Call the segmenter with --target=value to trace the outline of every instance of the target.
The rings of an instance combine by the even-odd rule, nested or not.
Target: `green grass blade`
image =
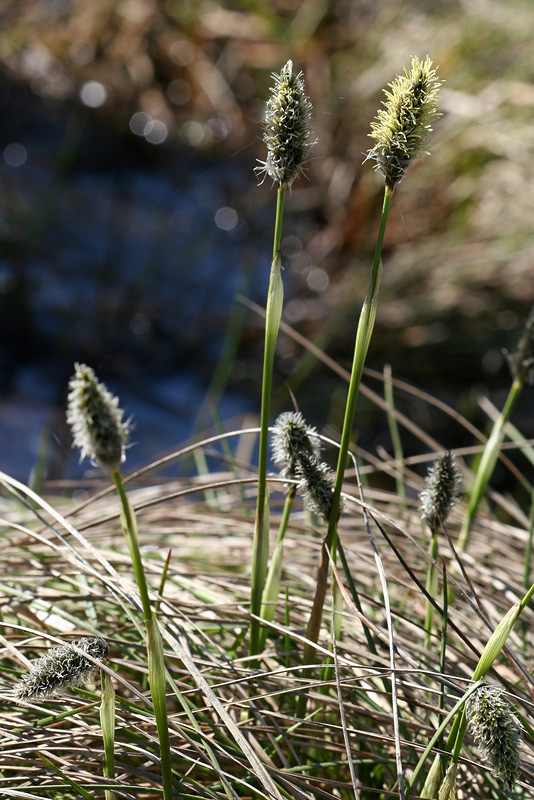
[[[172,781],[170,743],[167,716],[166,691],[166,680],[163,644],[157,619],[153,614],[147,624],[147,640],[148,662],[149,682],[156,720],[160,748],[161,764],[163,780],[163,795],[166,800],[171,800],[173,794],[172,789]]]
[[[275,249],[271,269],[271,275],[266,310],[264,364],[263,371],[258,472],[258,494],[252,559],[251,600],[251,613],[249,651],[251,655],[256,655],[260,649],[260,620],[253,618],[260,616],[263,591],[267,572],[267,559],[263,558],[269,543],[265,541],[268,534],[264,518],[267,500],[267,462],[270,404],[274,358],[283,305],[283,284],[281,276],[281,259],[279,250]],[[280,227],[280,232],[276,228],[275,241],[281,234],[281,225],[280,192],[277,210],[277,223]]]
[[[87,791],[77,783],[65,775],[66,774],[49,759],[37,750],[38,757],[51,769],[64,780],[67,785],[77,792],[80,797],[86,798],[86,800],[94,800],[94,796]]]

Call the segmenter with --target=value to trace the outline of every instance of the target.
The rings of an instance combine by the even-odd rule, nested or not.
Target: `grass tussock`
[[[534,680],[528,669],[533,660],[531,547],[534,491],[523,466],[534,463],[533,447],[509,424],[516,398],[531,377],[532,343],[530,320],[512,364],[511,392],[487,439],[453,410],[383,373],[385,400],[362,381],[379,302],[383,245],[393,193],[430,135],[440,85],[431,61],[412,58],[412,69],[391,85],[372,135],[376,142],[370,153],[384,179],[384,197],[367,292],[357,325],[351,374],[340,373],[348,384],[341,435],[333,441],[320,435],[296,412],[275,424],[274,462],[282,470],[271,472],[272,426],[270,408],[277,341],[283,307],[281,244],[285,194],[300,171],[310,128],[303,80],[288,62],[274,82],[265,167],[277,188],[271,279],[267,298],[260,427],[220,434],[182,449],[131,476],[120,473],[129,429],[118,401],[85,365],[76,364],[69,397],[69,418],[77,447],[103,470],[108,482],[77,507],[57,495],[50,500],[0,472],[4,574],[1,580],[1,789],[7,797],[198,798],[428,798],[499,798],[503,788],[526,798],[534,785],[532,757]],[[463,450],[441,447],[394,406],[401,391],[469,432],[477,441],[472,473]],[[392,438],[394,458],[383,447],[371,454],[351,444],[359,394],[383,410]],[[164,463],[182,465],[193,452],[201,469],[195,478],[148,480]],[[517,487],[509,497],[488,490],[498,461]],[[406,430],[422,444],[423,456],[405,460],[401,445]],[[259,441],[258,468],[240,457],[242,441]],[[414,467],[422,462],[430,466],[426,482]]]
[[[285,535],[281,593],[259,665],[251,670],[245,639],[249,625],[250,563],[255,490],[250,470],[235,462],[233,471],[215,471],[201,478],[131,487],[129,497],[136,514],[147,580],[163,636],[167,681],[167,705],[175,796],[246,797],[263,793],[294,797],[353,797],[351,764],[361,796],[398,796],[397,761],[408,776],[447,713],[464,694],[490,633],[510,606],[522,596],[526,531],[486,514],[476,522],[454,604],[448,607],[445,626],[440,595],[432,598],[437,620],[430,647],[425,646],[426,581],[428,540],[414,496],[424,487],[409,465],[403,466],[409,499],[372,486],[378,474],[394,474],[399,467],[392,459],[360,456],[372,542],[362,512],[362,499],[348,482],[339,533],[348,570],[335,569],[343,601],[334,611],[341,616],[342,632],[332,651],[331,610],[326,613],[313,665],[303,671],[301,661],[319,551],[319,531],[298,499]],[[76,509],[64,502],[61,516],[6,478],[2,504],[4,577],[2,581],[2,769],[4,789],[35,797],[65,797],[74,783],[96,798],[107,789],[126,797],[153,797],[161,792],[161,778],[154,712],[148,690],[147,656],[138,595],[120,526],[118,500],[108,493]],[[102,667],[115,683],[115,779],[104,779],[99,687],[89,685],[56,699],[16,703],[12,690],[21,673],[50,647],[82,635],[105,637],[110,651]],[[507,696],[526,723],[532,718],[532,612],[527,608],[489,677],[507,690]],[[500,797],[496,784],[468,738],[457,780],[473,797]],[[282,508],[282,480],[272,477],[270,531],[274,540]],[[531,787],[534,777],[530,754],[530,730],[527,726],[518,786]],[[442,533],[438,573],[455,558]],[[447,533],[458,532],[464,508],[452,510]],[[294,712],[304,692],[308,699],[306,718],[298,719]],[[162,577],[168,550],[171,554],[164,587]],[[497,504],[506,509],[510,500],[496,495]],[[392,665],[397,702],[392,703]],[[326,678],[320,668],[334,664]]]

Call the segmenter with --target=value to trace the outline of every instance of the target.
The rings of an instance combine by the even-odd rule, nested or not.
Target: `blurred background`
[[[314,109],[315,144],[305,173],[286,200],[283,248],[286,322],[349,368],[360,305],[365,294],[383,197],[383,181],[364,160],[369,131],[385,86],[415,56],[432,58],[444,82],[430,156],[412,166],[395,192],[383,255],[384,281],[368,365],[380,371],[389,363],[394,374],[440,397],[485,430],[489,423],[477,400],[485,393],[500,407],[510,383],[503,349],[514,347],[534,299],[533,179],[534,175],[534,7],[531,0],[415,0],[408,2],[369,0],[250,0],[240,3],[209,0],[3,0],[0,39],[0,443],[1,469],[27,481],[41,446],[49,479],[80,477],[90,465],[79,465],[64,420],[67,386],[75,360],[89,363],[137,422],[127,468],[144,463],[212,424],[205,398],[212,395],[227,428],[259,410],[264,320],[236,299],[236,292],[264,306],[269,274],[276,192],[267,181],[258,187],[253,168],[265,155],[260,129],[272,76],[290,58],[303,74]],[[284,333],[277,349],[275,412],[290,407],[289,386],[310,423],[333,430],[341,424],[347,386]],[[471,438],[424,404],[400,393],[396,405],[449,448],[471,443]],[[368,400],[359,397],[358,435],[364,447],[391,449],[387,425]],[[533,389],[524,390],[513,419],[526,436],[534,436]],[[402,434],[407,453],[421,451],[421,444]]]

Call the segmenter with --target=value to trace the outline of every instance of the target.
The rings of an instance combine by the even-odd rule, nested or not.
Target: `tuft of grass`
[[[457,787],[474,800],[499,797],[499,779],[529,791],[533,788],[534,682],[529,667],[534,659],[530,603],[534,589],[523,586],[529,507],[493,492],[495,511],[470,521],[470,554],[455,546],[466,507],[455,503],[459,483],[451,465],[472,453],[453,447],[443,448],[406,414],[361,383],[377,311],[382,247],[394,188],[425,139],[435,109],[437,79],[429,61],[412,60],[412,69],[392,84],[387,103],[373,129],[373,157],[384,174],[385,193],[368,291],[359,316],[351,375],[323,355],[323,360],[349,386],[334,484],[319,459],[317,432],[299,427],[299,452],[292,451],[278,477],[267,474],[271,382],[282,303],[280,247],[284,192],[301,169],[281,162],[289,153],[269,128],[268,143],[279,148],[264,168],[277,164],[278,197],[270,291],[268,296],[260,428],[238,430],[197,441],[124,478],[120,471],[129,429],[115,399],[87,367],[78,365],[71,389],[69,415],[79,447],[109,474],[112,485],[76,507],[65,497],[42,494],[0,472],[0,522],[4,570],[0,578],[2,790],[7,796],[63,798],[67,796],[219,798],[298,798],[409,797],[421,790],[425,798],[452,797]],[[503,766],[494,753],[495,733],[518,744],[517,727],[494,689],[491,722],[476,720],[475,736],[496,772],[492,777],[466,733],[468,715],[486,675],[507,691],[525,730],[523,758],[516,752]],[[43,638],[67,654],[85,679],[61,681],[63,692],[20,693],[20,675],[40,653]],[[359,390],[384,414],[395,437],[395,457],[350,446]],[[159,467],[196,455],[200,464],[207,448],[221,466],[197,477],[147,480]],[[466,429],[483,439],[467,420],[426,394],[380,373],[380,379],[453,422],[452,438]],[[259,470],[232,456],[229,439],[260,436]],[[272,92],[290,91],[287,108],[303,88],[287,63]],[[532,483],[509,458],[502,463],[525,496],[533,497]],[[514,361],[515,382],[529,376],[531,357],[525,349]],[[449,449],[425,484],[417,470],[445,449]],[[530,463],[533,454],[518,440],[511,442],[507,454]],[[428,550],[417,499],[424,487],[424,515],[435,544]],[[408,430],[422,452],[407,459],[402,439]],[[313,502],[323,519],[307,510],[312,480],[321,484]],[[102,663],[103,645],[95,653],[81,642],[109,643],[109,659]],[[83,684],[95,676],[84,660],[101,669],[101,687]],[[503,436],[492,437],[492,457],[504,454]],[[268,572],[271,524],[278,534]],[[322,619],[325,602],[333,609],[329,626]],[[279,97],[271,112],[288,110]],[[275,604],[284,583],[285,607]],[[521,637],[514,630],[521,614]],[[391,479],[402,470],[402,484]]]

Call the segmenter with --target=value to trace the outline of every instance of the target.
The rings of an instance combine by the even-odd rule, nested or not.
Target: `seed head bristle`
[[[334,473],[326,463],[320,462],[314,455],[302,454],[299,459],[296,466],[296,476],[299,480],[298,491],[303,495],[310,510],[328,522],[332,508],[335,477]],[[340,515],[342,508],[341,502],[338,510]]]
[[[320,454],[321,445],[316,429],[307,425],[301,412],[292,412],[281,413],[273,426],[271,441],[273,453],[273,461],[281,470],[282,476],[292,479],[296,477],[295,468],[299,458],[302,454],[314,455],[318,458]]]

